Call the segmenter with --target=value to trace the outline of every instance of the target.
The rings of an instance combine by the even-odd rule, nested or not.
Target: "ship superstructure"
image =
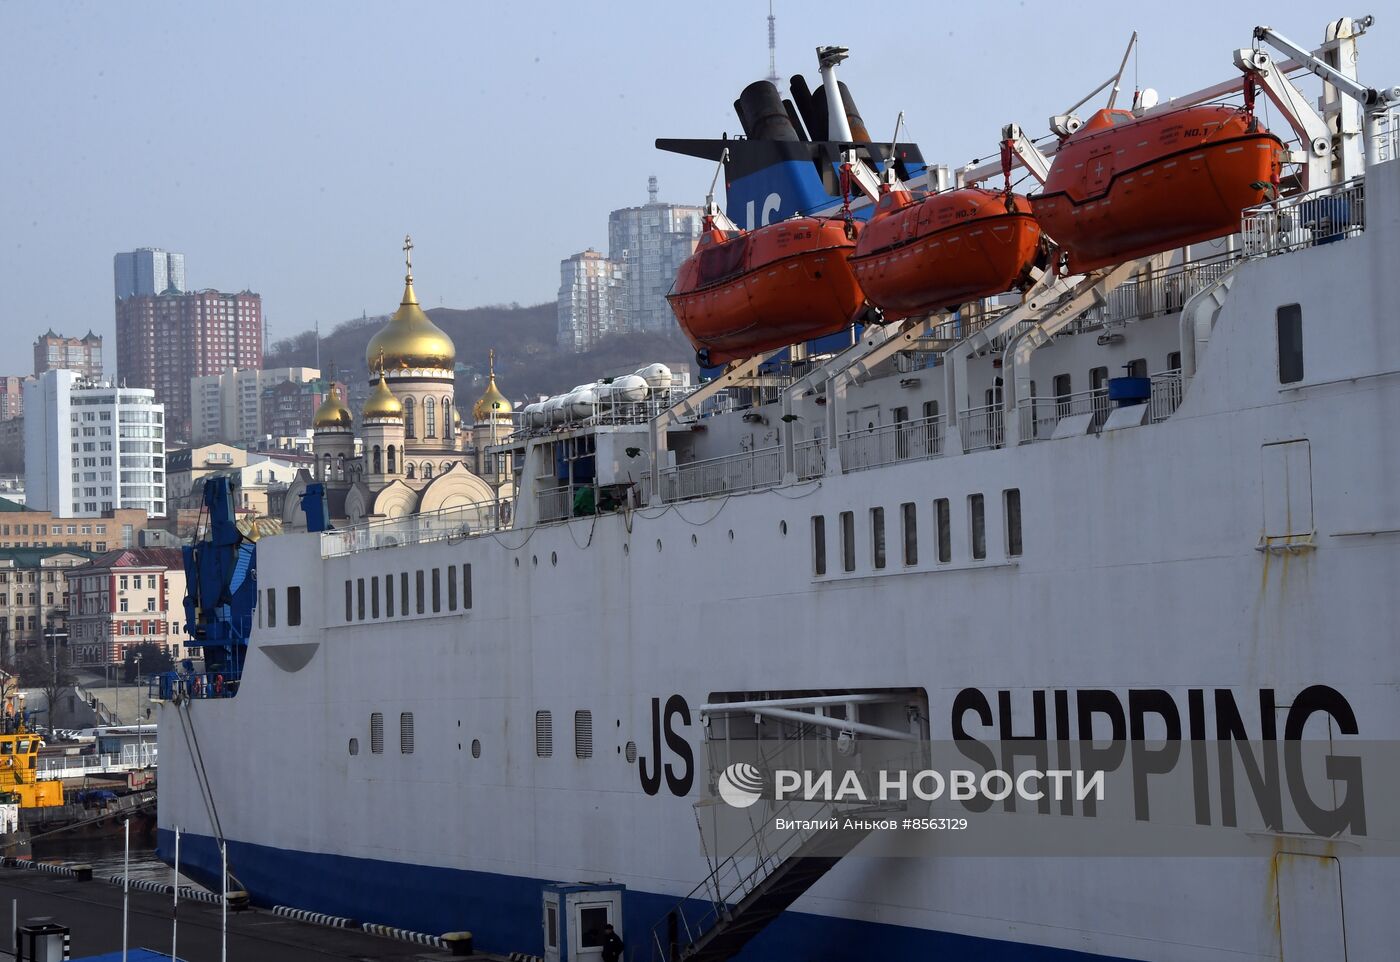
[[[562,398],[499,446],[515,469],[514,498],[327,529],[314,487],[305,498],[307,531],[261,538],[255,560],[212,487],[210,559],[193,616],[222,671],[166,678],[161,707],[161,843],[182,829],[182,867],[217,875],[222,841],[237,880],[256,900],[423,931],[473,930],[478,946],[560,953],[547,887],[606,879],[622,890],[617,919],[635,959],[909,958],[1384,959],[1400,940],[1400,920],[1389,906],[1400,864],[1356,826],[1336,837],[1301,826],[1236,832],[1245,851],[1219,857],[890,858],[878,839],[789,836],[761,860],[703,848],[695,822],[713,798],[722,746],[764,727],[834,760],[873,736],[925,746],[958,738],[1093,740],[1151,704],[1170,741],[1238,727],[1246,738],[1393,739],[1400,731],[1400,669],[1391,626],[1400,621],[1400,446],[1390,421],[1400,406],[1400,344],[1391,279],[1400,232],[1395,93],[1356,82],[1356,42],[1369,20],[1330,24],[1322,47],[1276,64],[1257,46],[1236,53],[1237,78],[1174,106],[1185,109],[1241,91],[1243,77],[1287,108],[1286,172],[1220,241],[1132,255],[1073,275],[1045,261],[1012,294],[861,327],[838,350],[775,348],[736,359],[714,380],[681,388],[658,370]],[[1002,132],[1011,158],[958,171],[959,186],[978,184],[1012,166],[1049,175],[1048,154],[1012,125]],[[852,164],[837,136],[835,154],[798,139],[756,146],[822,182],[822,164]],[[744,177],[783,177],[766,166],[730,178],[730,219],[743,230]],[[1307,69],[1325,80],[1321,110],[1311,109],[1291,79]],[[1156,117],[1144,99],[1129,115]]]

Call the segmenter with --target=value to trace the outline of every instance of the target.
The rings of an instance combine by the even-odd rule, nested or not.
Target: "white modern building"
[[[155,248],[141,248],[134,251],[119,253],[114,256],[114,280],[115,298],[119,300],[138,295],[159,295],[171,289],[182,292],[187,290],[183,254]]]
[[[656,177],[650,177],[648,186],[649,200],[645,206],[614,210],[609,217],[609,259],[623,266],[624,276],[622,309],[625,313],[627,329],[634,331],[668,331],[674,328],[674,318],[665,299],[682,262],[693,253],[701,231],[703,212],[701,207],[661,203],[657,199],[658,191]]]
[[[149,517],[165,516],[164,410],[150,389],[127,388],[83,380],[75,371],[51,370],[25,385],[24,434],[27,502],[31,507],[67,517],[90,517],[118,508],[144,509]]]
[[[260,370],[229,368],[220,374],[192,377],[191,382],[191,425],[192,443],[196,446],[219,442],[250,442],[268,433],[264,421],[263,396],[267,389],[286,382],[301,384],[320,379],[320,372],[315,368],[293,367]]]
[[[557,340],[561,350],[577,353],[590,350],[605,336],[627,330],[624,306],[624,266],[591,248],[561,261],[561,280],[557,301],[558,319]]]

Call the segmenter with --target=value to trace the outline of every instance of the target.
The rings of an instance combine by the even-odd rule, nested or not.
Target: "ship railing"
[[[826,439],[820,437],[794,443],[795,471],[798,480],[805,481],[824,476],[826,472],[827,459],[826,454]]]
[[[1152,423],[1158,423],[1165,420],[1175,413],[1182,400],[1184,387],[1181,368],[1177,368],[1151,375],[1151,386],[1149,418]]]
[[[1029,399],[1018,403],[1022,443],[1053,439],[1061,421],[1074,416],[1091,415],[1082,433],[1099,433],[1114,408],[1106,387],[1086,390],[1068,395]],[[1184,387],[1181,370],[1177,368],[1150,375],[1149,423],[1158,423],[1167,419],[1176,411],[1182,400]]]
[[[241,672],[231,670],[225,672],[211,671],[194,673],[175,671],[152,675],[148,680],[148,697],[167,701],[197,699],[227,698],[237,695],[241,680]]]
[[[958,423],[964,451],[969,452],[999,448],[1003,446],[1005,436],[1002,404],[992,404],[969,409],[959,413]]]
[[[121,754],[111,754],[40,757],[35,772],[36,780],[51,780],[82,777],[99,774],[114,774],[158,765],[158,748],[154,734],[144,744],[124,746]]]
[[[1380,163],[1400,159],[1400,112],[1391,110],[1380,119],[1376,129],[1378,134],[1373,143],[1368,144],[1368,150],[1374,153],[1374,158],[1368,158],[1369,163]]]
[[[1241,233],[1244,253],[1251,257],[1261,257],[1339,242],[1363,232],[1365,227],[1364,178],[1358,177],[1341,184],[1331,185],[1247,209],[1242,216]]]
[[[828,802],[819,803],[793,798],[775,808],[772,813],[759,819],[757,827],[736,852],[714,866],[707,876],[678,902],[667,916],[659,921],[652,930],[654,962],[670,962],[672,947],[667,944],[673,916],[679,948],[691,945],[729,914],[730,909],[756,888],[785,859],[792,855],[817,834],[831,829],[818,826],[842,815],[854,806]],[[771,828],[780,818],[806,827],[777,832]]]
[[[759,488],[776,486],[782,479],[782,446],[772,446],[723,457],[692,462],[663,469],[661,473],[661,488],[664,501],[672,502],[754,490]]]
[[[1080,325],[1141,320],[1180,312],[1189,298],[1214,283],[1232,269],[1236,257],[1228,254],[1213,255],[1128,281],[1110,291],[1104,304],[1087,312]]]
[[[540,490],[537,496],[538,518],[541,524],[567,519],[572,515],[573,493],[572,485],[565,485],[547,488]]]
[[[510,527],[511,503],[508,499],[468,504],[397,518],[375,519],[324,532],[321,537],[321,554],[323,558],[336,557],[375,549],[461,538],[501,530]]]
[[[1061,420],[1079,415],[1091,415],[1088,429],[1089,433],[1096,433],[1107,419],[1112,407],[1106,388],[1096,388],[1064,395],[1024,399],[1018,403],[1022,443],[1052,439]]]
[[[1194,260],[1123,283],[1110,292],[1104,304],[1089,309],[1062,330],[1065,335],[1080,334],[1099,329],[1108,324],[1132,322],[1178,313],[1190,297],[1213,284],[1231,270],[1237,259],[1235,254],[1213,254],[1206,258]],[[1038,323],[1032,319],[1021,322],[1014,330],[992,340],[988,350],[997,353],[1004,351],[1015,337],[1028,331]]]
[[[671,911],[652,928],[653,962],[671,962],[674,952],[692,944],[721,921],[731,917],[733,909],[764,882],[785,860],[796,855],[818,835],[839,831],[859,831],[842,826],[846,817],[862,814],[887,813],[906,810],[906,803],[901,800],[883,801],[872,772],[856,771],[867,801],[810,800],[798,796],[785,801],[763,800],[761,809],[751,809],[750,833],[730,855],[712,866],[705,878],[675,904]],[[927,765],[924,748],[905,756],[899,756],[886,763],[888,768],[916,771]],[[792,823],[792,829],[774,830],[779,819]],[[672,917],[678,944],[669,946]]]
[[[931,416],[922,419],[901,421],[872,428],[844,433],[838,440],[843,474],[868,469],[908,460],[921,460],[936,457],[943,453],[944,426],[941,416]]]

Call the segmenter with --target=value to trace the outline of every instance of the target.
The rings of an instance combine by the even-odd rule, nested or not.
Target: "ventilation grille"
[[[384,749],[383,740],[383,714],[375,712],[371,714],[370,730],[371,752],[375,754],[382,754]]]
[[[546,710],[536,711],[536,753],[538,758],[545,758],[552,757],[553,751],[553,741],[552,718],[551,712]]]
[[[574,717],[575,733],[575,748],[576,758],[585,759],[593,757],[593,727],[591,711],[585,710],[577,710]]]
[[[414,750],[414,719],[412,713],[400,713],[400,748],[401,754],[412,754]]]
[[[636,763],[637,757],[637,747],[634,741],[627,741],[625,748],[625,755],[626,761],[630,764]]]

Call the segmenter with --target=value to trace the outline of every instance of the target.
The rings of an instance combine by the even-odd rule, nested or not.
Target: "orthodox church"
[[[406,237],[404,247],[406,268],[405,287],[400,307],[368,344],[365,358],[372,389],[357,422],[343,399],[333,390],[313,416],[314,472],[302,471],[288,489],[282,517],[289,526],[302,520],[300,497],[312,480],[325,483],[331,518],[342,523],[400,517],[477,503],[511,500],[513,492],[511,465],[486,451],[513,432],[512,405],[497,387],[492,351],[488,387],[470,410],[471,424],[465,425],[458,411],[454,389],[455,344],[421,309],[414,290],[411,261],[412,241]]]

